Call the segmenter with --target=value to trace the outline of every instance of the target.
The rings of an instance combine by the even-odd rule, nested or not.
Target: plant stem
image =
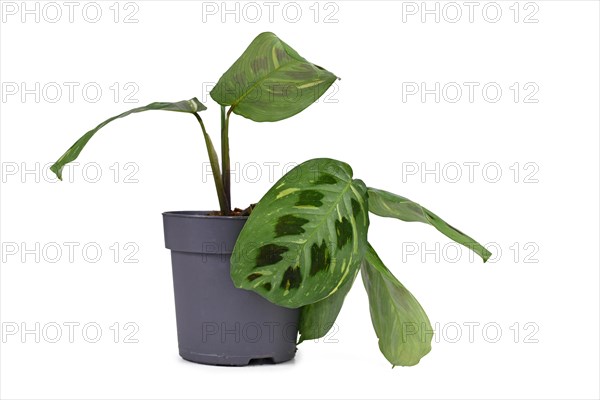
[[[222,171],[222,184],[227,204],[231,205],[230,175],[229,139],[228,135],[229,125],[229,119],[232,108],[231,106],[226,114],[225,110],[225,106],[221,106],[221,139]]]
[[[206,144],[208,154],[217,194],[220,206],[220,211],[225,215],[229,214],[230,210],[228,198],[224,189],[219,164],[218,156],[211,139],[207,132],[204,124],[200,116],[195,112],[194,115],[198,121],[201,127]]]

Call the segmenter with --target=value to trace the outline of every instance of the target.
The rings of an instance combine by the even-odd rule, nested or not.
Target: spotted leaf
[[[362,181],[352,179],[352,170],[346,163],[330,159],[314,159],[301,164],[289,172],[272,187],[253,210],[237,240],[232,257],[231,277],[237,287],[255,291],[274,303],[291,308],[296,308],[322,300],[336,292],[349,280],[354,279],[366,248],[366,236],[369,222],[366,189]]]
[[[215,101],[224,106],[231,106],[233,112],[255,121],[278,121],[292,116],[302,111],[318,99],[331,85],[337,78],[334,74],[309,62],[274,34],[269,32],[264,32],[257,36],[235,63],[225,72],[209,94]]]

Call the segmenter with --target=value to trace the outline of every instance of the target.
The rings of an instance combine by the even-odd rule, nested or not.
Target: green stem
[[[229,120],[230,114],[233,108],[231,106],[226,114],[225,110],[225,106],[221,106],[221,144],[222,166],[222,184],[226,199],[228,204],[231,205],[230,175],[230,167],[229,144],[228,129],[229,131]]]
[[[200,116],[195,112],[194,115],[198,121],[201,127],[206,144],[212,172],[219,201],[221,213],[225,215],[229,214],[230,210],[228,198],[224,189],[219,164],[218,156],[211,139],[207,132],[204,124]]]

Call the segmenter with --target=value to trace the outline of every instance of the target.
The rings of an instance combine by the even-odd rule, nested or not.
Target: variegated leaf
[[[344,282],[339,289],[328,297],[315,303],[304,306],[301,310],[299,324],[298,328],[300,336],[299,343],[306,340],[317,339],[326,335],[333,326],[342,307],[345,299],[353,284],[358,273],[358,267],[354,276]]]
[[[430,224],[443,234],[454,241],[466,247],[480,256],[485,263],[488,260],[492,253],[475,240],[447,223],[435,214],[422,206],[404,197],[382,190],[372,188],[368,188],[369,207],[369,211],[378,216],[396,218],[408,222],[420,222]]]
[[[337,78],[334,74],[309,62],[274,34],[269,32],[265,32],[258,35],[241,56],[222,76],[210,93],[211,97],[218,103],[224,106],[231,106],[233,112],[255,121],[278,121],[292,116],[302,111],[318,99]]]
[[[365,252],[368,223],[366,188],[362,181],[352,179],[352,171],[349,165],[332,159],[314,159],[295,167],[277,182],[260,201],[251,214],[236,242],[232,257],[231,277],[237,287],[255,291],[274,303],[285,307],[296,308],[319,301],[334,293],[349,279],[353,278]]]
[[[374,329],[379,340],[379,348],[388,361],[393,365],[410,366],[415,365],[430,351],[433,332],[430,322],[425,312],[419,303],[414,297],[396,278],[385,266],[372,247],[368,244],[368,249],[365,255],[365,261],[361,268],[363,283],[368,294],[371,317]]]

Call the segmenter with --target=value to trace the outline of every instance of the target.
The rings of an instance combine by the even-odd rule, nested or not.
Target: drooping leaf
[[[420,222],[430,224],[443,234],[454,241],[466,247],[477,254],[486,262],[492,254],[492,253],[472,238],[447,223],[435,214],[422,206],[404,197],[382,190],[372,188],[368,188],[368,197],[369,211],[378,216],[396,218],[408,222]]]
[[[300,336],[299,343],[306,340],[317,339],[326,335],[333,326],[342,307],[346,296],[352,287],[359,269],[357,268],[353,277],[347,280],[332,294],[328,297],[315,303],[306,305],[301,308],[299,324],[298,328]]]
[[[414,297],[395,277],[385,266],[372,247],[369,244],[361,270],[363,282],[369,298],[369,305],[373,326],[379,340],[379,348],[388,361],[394,365],[409,366],[416,365],[431,349],[431,342],[433,335],[431,324],[424,310]]]
[[[251,214],[236,242],[231,261],[231,277],[237,287],[255,291],[272,302],[290,308],[296,308],[322,300],[336,291],[349,279],[353,278],[365,252],[368,223],[366,188],[362,181],[352,179],[352,171],[349,165],[332,159],[313,159],[297,166],[280,179],[260,201]]]
[[[223,106],[232,106],[232,112],[258,122],[283,120],[300,112],[317,100],[337,78],[334,74],[309,62],[274,34],[269,32],[264,32],[257,36],[241,56],[224,74],[210,93],[212,98]]]
[[[194,99],[176,102],[155,102],[143,107],[138,107],[108,119],[86,133],[69,148],[50,168],[62,181],[62,171],[65,165],[77,159],[77,158],[90,139],[96,134],[96,132],[114,120],[125,117],[131,114],[152,110],[160,110],[180,112],[190,113],[194,113],[205,110],[207,108],[195,98]]]

